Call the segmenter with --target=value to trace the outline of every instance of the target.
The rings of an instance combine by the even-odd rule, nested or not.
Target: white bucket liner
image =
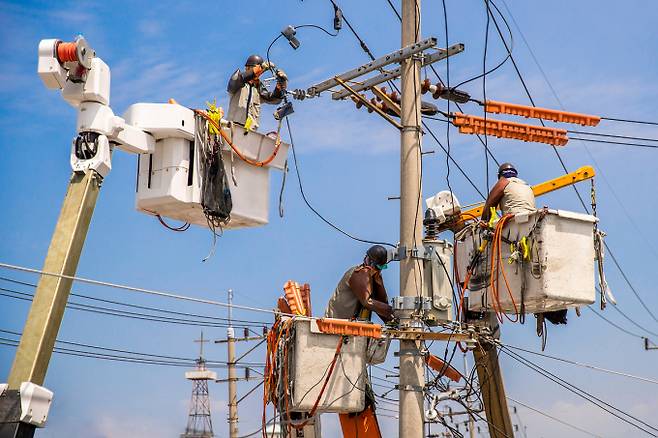
[[[534,313],[558,310],[590,304],[595,302],[595,255],[593,239],[594,224],[598,220],[594,216],[560,210],[547,209],[543,218],[540,209],[536,212],[518,214],[506,224],[503,233],[504,240],[501,244],[502,260],[501,267],[505,272],[517,310],[520,312],[522,299],[527,313]],[[469,282],[469,311],[489,311],[494,309],[492,291],[489,284],[491,267],[490,256],[491,243],[489,242]],[[482,243],[482,232],[478,228],[474,233],[468,232],[456,242],[456,260],[461,282],[465,278],[468,265]],[[530,260],[524,260],[523,266],[517,261],[508,262],[512,252],[509,241],[519,242],[523,237],[527,237],[530,248]],[[498,291],[500,307],[505,313],[515,313],[515,307],[505,285],[503,274],[498,272]]]
[[[193,111],[180,105],[141,103],[130,106],[124,115],[126,122],[152,134],[156,138],[155,153],[139,155],[136,194],[136,209],[143,212],[206,227],[207,223],[201,204],[201,164],[199,159],[202,155],[194,140],[196,123]],[[242,160],[226,146],[222,153],[232,198],[233,207],[230,222],[223,228],[231,229],[260,226],[268,223],[270,190],[269,177],[270,169],[284,170],[289,145],[282,142],[275,158],[268,164],[262,167],[253,166]],[[236,126],[224,130],[229,131],[234,144],[247,159],[263,161],[271,155],[275,147],[275,137],[257,132],[248,132],[246,136],[242,127]]]
[[[296,319],[294,323],[295,336],[290,372],[293,387],[290,410],[300,412],[310,412],[320,393],[338,344],[343,336],[323,333],[318,330],[316,320]],[[318,406],[318,413],[340,413],[361,412],[365,407],[365,389],[367,376],[366,367],[366,358],[368,338],[357,336],[347,336],[347,343],[343,344],[332,374]]]

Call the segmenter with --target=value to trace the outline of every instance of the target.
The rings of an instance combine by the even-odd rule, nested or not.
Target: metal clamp
[[[425,388],[424,386],[418,385],[405,385],[395,384],[395,389],[403,391],[422,392],[424,392]]]

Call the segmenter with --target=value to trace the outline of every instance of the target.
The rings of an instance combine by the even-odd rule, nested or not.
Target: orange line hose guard
[[[338,319],[327,318],[323,318],[316,321],[319,330],[324,333],[330,334],[352,336],[357,336],[370,337],[378,339],[382,337],[382,326],[378,324],[365,323]]]
[[[286,299],[293,314],[297,314],[305,316],[309,316],[307,314],[299,284],[293,281],[287,281],[284,286],[284,290]]]
[[[568,140],[566,130],[525,124],[498,120],[479,117],[455,112],[453,124],[459,128],[459,132],[466,134],[483,134],[492,135],[501,138],[507,138],[520,140],[528,142],[535,142],[549,144],[555,146],[563,146],[567,144]]]
[[[74,42],[60,42],[57,46],[56,50],[57,54],[57,58],[60,63],[78,61],[77,52],[77,44]]]
[[[278,134],[272,154],[266,159],[262,161],[252,160],[247,157],[234,145],[226,132],[222,129],[218,123],[213,120],[205,111],[194,109],[194,113],[199,115],[206,120],[219,132],[221,136],[231,148],[238,156],[242,160],[251,165],[258,167],[262,167],[267,165],[272,162],[278,153],[281,143],[281,139]]]
[[[484,102],[484,108],[486,112],[499,114],[499,113],[522,116],[528,118],[532,118],[548,120],[565,123],[578,124],[584,126],[597,126],[602,117],[592,115],[582,114],[563,111],[516,104],[488,100]]]

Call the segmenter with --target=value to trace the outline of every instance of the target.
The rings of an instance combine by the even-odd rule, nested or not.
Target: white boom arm
[[[109,105],[110,97],[110,69],[101,59],[95,56],[95,51],[88,46],[84,38],[79,35],[74,42],[66,43],[56,39],[47,39],[40,42],[38,52],[38,72],[47,89],[60,89],[65,100],[78,110],[76,127],[78,134],[72,145],[71,164],[74,171],[83,172],[91,168],[104,177],[111,171],[111,144],[127,152],[142,154],[153,153],[155,146],[155,138],[150,134],[125,122],[123,118],[115,115]]]

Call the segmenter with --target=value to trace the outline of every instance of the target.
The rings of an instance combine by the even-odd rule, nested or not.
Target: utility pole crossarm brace
[[[353,90],[357,92],[362,90],[371,88],[375,86],[390,80],[393,80],[401,76],[402,72],[401,68],[399,67],[394,70],[373,77],[353,86]],[[447,49],[438,49],[438,51],[424,57],[422,63],[423,68],[435,62],[456,54],[461,53],[464,49],[464,45],[460,43],[452,46]],[[344,90],[332,93],[332,100],[338,100],[346,97],[349,93]]]
[[[432,37],[416,43],[411,44],[396,51],[386,55],[354,69],[336,76],[343,81],[348,81],[372,71],[380,69],[392,63],[399,62],[413,55],[429,48],[434,47],[437,43],[437,39]],[[312,86],[307,89],[307,94],[312,97],[335,86],[339,83],[335,77]]]

